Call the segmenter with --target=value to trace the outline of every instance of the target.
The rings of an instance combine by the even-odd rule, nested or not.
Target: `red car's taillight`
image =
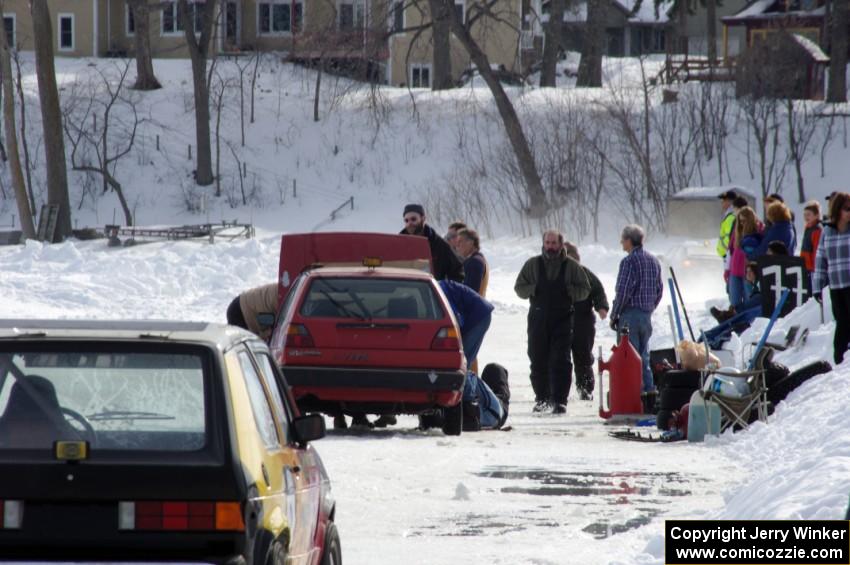
[[[453,327],[444,327],[438,331],[431,344],[431,350],[447,350],[456,351],[460,350],[461,346],[457,330]]]
[[[302,324],[290,324],[287,330],[285,345],[285,347],[304,348],[310,348],[315,347],[313,339],[306,327]]]
[[[159,501],[119,501],[119,530],[176,531],[244,531],[244,524],[239,502]]]
[[[0,500],[0,529],[20,529],[22,524],[23,510],[23,501],[17,500]]]

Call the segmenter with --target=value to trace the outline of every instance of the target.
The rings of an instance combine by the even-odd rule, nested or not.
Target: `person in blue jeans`
[[[458,323],[464,352],[468,367],[471,367],[476,358],[490,325],[494,306],[466,285],[448,280],[442,280],[438,283],[446,297]],[[500,400],[490,387],[474,372],[470,370],[467,375],[463,396],[464,407],[478,404],[479,412],[479,420],[481,428],[499,428],[506,418],[506,413]]]
[[[475,291],[463,284],[448,280],[441,280],[437,282],[447,299],[457,321],[461,336],[462,344],[468,367],[475,361],[484,337],[490,325],[494,306]]]
[[[629,330],[629,340],[643,360],[642,383],[642,391],[646,393],[655,390],[649,359],[649,341],[652,334],[651,315],[660,302],[663,294],[660,262],[643,248],[644,231],[639,225],[628,225],[622,230],[621,241],[622,248],[628,254],[620,263],[615,290],[615,296],[611,313],[611,328],[619,333],[627,326]]]

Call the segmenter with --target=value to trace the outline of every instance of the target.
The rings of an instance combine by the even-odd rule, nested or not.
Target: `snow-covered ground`
[[[415,431],[415,419],[405,416],[391,430],[332,432],[317,445],[334,482],[345,563],[358,565],[479,563],[484,564],[661,564],[664,518],[842,518],[850,491],[850,435],[845,420],[850,397],[850,361],[800,387],[777,410],[770,423],[698,444],[643,444],[610,439],[593,403],[571,399],[566,417],[532,416],[526,345],[526,305],[513,294],[514,279],[523,261],[540,250],[539,238],[510,235],[507,223],[488,227],[483,247],[492,268],[488,297],[496,304],[495,317],[480,354],[482,362],[496,361],[509,368],[512,391],[510,431],[472,433],[452,438]],[[320,123],[312,122],[313,73],[275,62],[264,63],[257,86],[257,122],[247,125],[246,147],[240,144],[238,109],[232,92],[227,96],[222,124],[222,198],[194,184],[186,147],[195,142],[188,61],[155,61],[163,90],[138,95],[143,123],[135,149],[115,167],[138,225],[177,224],[236,219],[259,226],[257,238],[227,243],[170,242],[109,249],[103,240],[0,247],[0,317],[135,318],[224,321],[227,304],[241,291],[275,278],[280,232],[323,230],[398,231],[404,202],[418,201],[457,167],[457,145],[499,143],[504,138],[489,93],[477,83],[452,92],[432,93],[423,90],[381,89],[378,106],[369,108],[369,90],[339,94],[351,84],[330,79],[324,81]],[[615,203],[605,202],[598,244],[579,242],[584,262],[599,275],[611,299],[619,259],[618,230],[629,219]],[[115,197],[79,172],[69,175],[75,226],[101,226],[121,218]],[[805,347],[776,357],[791,368],[831,356],[831,327],[812,303],[776,326],[777,334],[794,322],[813,330]],[[719,271],[684,277],[682,287],[694,327],[709,328],[708,306],[725,304]],[[604,89],[570,90],[572,79],[562,78],[559,89],[510,89],[523,117],[545,111],[551,101],[569,97],[591,106],[611,93]],[[804,165],[809,195],[820,198],[847,179],[846,142],[835,141],[825,155],[826,169],[821,176],[816,157]],[[606,60],[605,85],[634,89],[642,74],[655,75],[660,61]],[[732,134],[728,166],[731,181],[759,191],[743,157],[747,147],[740,129]],[[39,121],[32,60],[23,56],[31,145],[39,147]],[[64,98],[78,77],[112,61],[57,60]],[[665,298],[654,319],[654,348],[672,345]],[[250,206],[241,206],[237,159],[246,166],[245,190],[255,194]],[[653,236],[646,247],[662,255],[681,242]],[[0,198],[0,224],[10,225],[16,212],[12,199]],[[597,327],[597,344],[609,351],[613,334],[602,321]],[[330,221],[330,213],[353,195],[356,201]],[[36,175],[36,199],[44,199],[44,181]],[[223,60],[218,68],[233,77],[234,64]],[[543,226],[528,222],[524,233],[538,233]],[[755,341],[761,321],[742,342]],[[717,182],[707,165],[705,184]],[[574,227],[565,221],[560,227],[573,237]],[[564,66],[578,63],[572,55]]]
[[[607,437],[609,429],[597,415],[597,403],[571,399],[566,417],[531,415],[532,394],[527,375],[525,306],[511,290],[522,261],[539,250],[538,238],[504,238],[485,241],[484,248],[492,268],[489,295],[496,305],[494,321],[480,354],[484,362],[497,361],[509,368],[512,393],[510,431],[488,431],[447,438],[437,431],[418,432],[414,417],[401,417],[398,425],[386,430],[331,432],[317,445],[333,480],[346,563],[367,565],[476,563],[529,564],[661,563],[663,559],[663,520],[670,518],[842,518],[850,491],[850,438],[845,419],[850,396],[850,362],[803,385],[779,406],[770,423],[701,443],[650,444],[625,442]],[[164,242],[125,248],[107,248],[105,240],[0,248],[0,317],[153,318],[223,321],[227,304],[240,290],[272,280],[276,271],[280,234],[262,231],[256,239],[231,243]],[[779,334],[790,322],[814,328],[805,348],[777,358],[792,367],[831,355],[830,325],[820,327],[820,312],[812,302],[776,326]],[[584,246],[583,254],[611,293],[621,252],[600,246]],[[705,305],[722,290],[719,283],[714,294],[709,290],[688,300],[694,326],[706,327]],[[654,347],[666,347],[672,342],[663,304],[654,320]],[[600,321],[597,342],[608,352],[613,333]],[[649,242],[650,249],[663,252],[669,241]]]

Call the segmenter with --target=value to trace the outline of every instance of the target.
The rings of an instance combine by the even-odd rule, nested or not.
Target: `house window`
[[[12,49],[14,49],[16,45],[16,39],[15,35],[16,27],[16,18],[15,14],[3,15],[3,22],[7,40],[7,45]]]
[[[259,29],[261,34],[287,33],[300,30],[303,18],[303,5],[301,2],[293,3],[288,2],[284,3],[280,2],[262,2],[258,4],[259,16]]]
[[[653,29],[653,52],[659,53],[663,53],[665,51],[666,43],[666,35],[665,30],[661,29]]]
[[[339,13],[339,29],[343,31],[349,31],[364,28],[366,23],[366,11],[364,2],[360,1],[356,2],[344,2],[339,4],[338,15]]]
[[[430,74],[431,66],[429,65],[415,65],[411,65],[410,78],[410,83],[412,88],[430,88],[431,82]]]
[[[74,51],[74,14],[58,14],[59,21],[58,30],[59,50],[62,51]]]
[[[162,14],[162,33],[165,34],[182,32],[183,28],[180,22],[177,12],[177,3],[171,2],[163,7]]]
[[[178,2],[169,2],[163,6],[162,15],[162,34],[174,34],[183,32],[183,27],[179,17],[178,6]],[[190,11],[190,16],[193,21],[194,31],[198,35],[203,29],[203,5],[195,2],[188,2],[187,6]]]
[[[126,36],[134,36],[135,32],[134,9],[129,4],[125,4],[126,14]]]
[[[465,4],[464,0],[455,0],[454,7],[455,15],[458,21],[465,24]]]
[[[404,1],[398,1],[393,4],[393,22],[392,31],[401,32],[404,28]]]

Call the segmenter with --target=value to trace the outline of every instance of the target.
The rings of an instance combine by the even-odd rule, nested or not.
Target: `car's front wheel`
[[[462,432],[463,412],[462,402],[458,402],[456,406],[444,408],[443,411],[443,419],[442,430],[445,435],[459,436]]]
[[[340,538],[336,527],[333,522],[329,522],[325,538],[324,552],[322,558],[321,565],[341,565],[342,563]]]

